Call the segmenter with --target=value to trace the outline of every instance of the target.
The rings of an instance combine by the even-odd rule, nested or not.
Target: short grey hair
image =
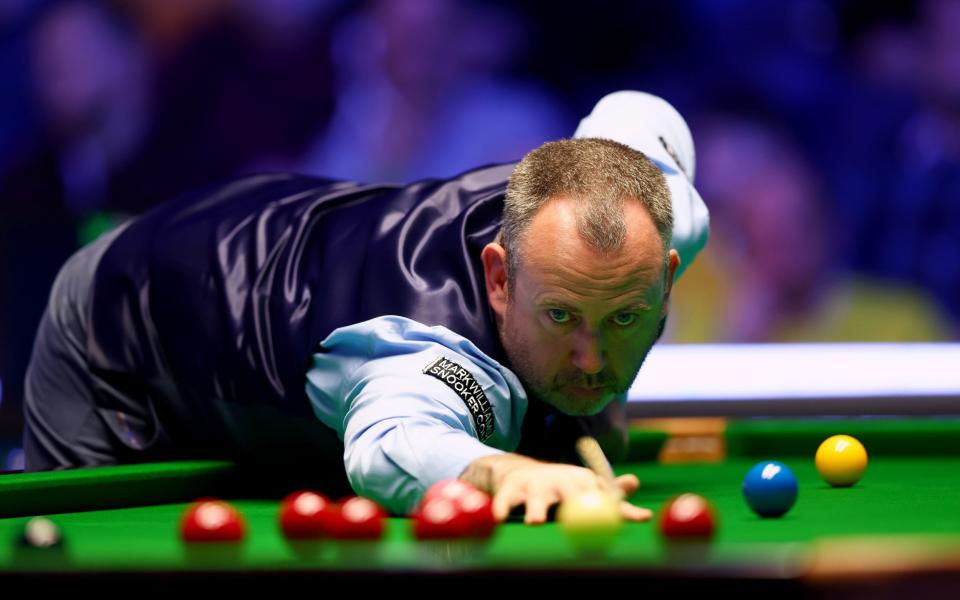
[[[507,251],[508,286],[512,286],[520,260],[520,244],[536,213],[550,200],[563,196],[572,197],[578,204],[578,231],[583,240],[598,251],[607,252],[621,247],[627,237],[622,203],[626,200],[639,201],[650,213],[663,243],[665,263],[668,259],[673,227],[672,210],[669,191],[664,175],[658,167],[642,153],[612,140],[593,138],[583,138],[549,142],[528,153],[513,171],[508,183],[500,233],[497,240]]]

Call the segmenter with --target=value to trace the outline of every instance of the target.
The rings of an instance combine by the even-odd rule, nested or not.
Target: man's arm
[[[344,465],[353,489],[382,503],[393,513],[406,514],[413,510],[427,488],[439,480],[456,478],[477,458],[516,449],[527,399],[514,375],[483,355],[472,343],[444,328],[426,326],[404,318],[387,316],[339,329],[322,342],[323,352],[315,353],[313,366],[307,374],[307,394],[319,419],[338,432],[344,443]]]

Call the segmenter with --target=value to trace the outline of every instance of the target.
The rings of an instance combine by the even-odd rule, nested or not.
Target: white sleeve
[[[604,97],[595,106],[591,113],[582,119],[574,135],[577,138],[597,137],[617,141],[643,153],[662,170],[670,192],[674,224],[671,244],[677,251],[681,260],[677,277],[690,265],[706,244],[709,236],[709,211],[694,185],[695,167],[695,151],[692,137],[686,122],[676,109],[663,99],[648,93],[636,91],[618,91]]]
[[[322,343],[324,351],[316,353],[307,376],[307,394],[319,419],[339,433],[344,443],[344,463],[349,481],[356,492],[379,502],[395,514],[408,514],[433,482],[458,477],[470,463],[480,457],[516,449],[527,401],[515,376],[478,351],[470,342],[443,328],[430,328],[400,317],[383,317],[336,331]]]

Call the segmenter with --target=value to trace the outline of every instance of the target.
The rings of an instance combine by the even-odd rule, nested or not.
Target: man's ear
[[[675,275],[680,264],[680,258],[678,253],[675,249],[671,249],[669,255],[666,273],[665,290],[661,313],[661,318],[665,318],[668,311],[669,299],[673,284]]]
[[[487,295],[491,307],[496,314],[502,318],[505,314],[508,300],[507,253],[505,248],[495,241],[486,245],[483,249],[481,255],[484,271]]]

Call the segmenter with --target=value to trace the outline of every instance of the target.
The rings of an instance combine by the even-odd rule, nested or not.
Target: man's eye
[[[551,309],[547,311],[551,320],[556,323],[566,323],[570,321],[571,317],[569,311],[561,309]]]
[[[613,319],[616,325],[624,327],[628,326],[634,323],[637,317],[636,313],[626,312],[617,314]]]

